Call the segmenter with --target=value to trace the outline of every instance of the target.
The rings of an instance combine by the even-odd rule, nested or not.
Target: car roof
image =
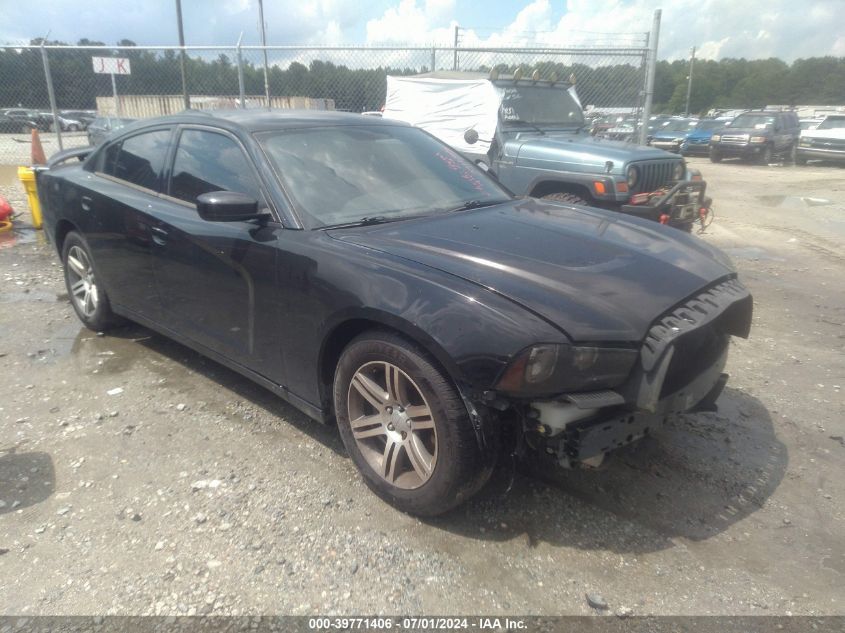
[[[407,126],[408,124],[392,120],[383,120],[376,117],[363,118],[360,114],[334,111],[299,110],[238,109],[240,110],[192,110],[168,116],[139,120],[131,127],[136,130],[150,125],[173,124],[197,124],[214,125],[225,128],[237,128],[249,132],[323,126],[368,125]]]

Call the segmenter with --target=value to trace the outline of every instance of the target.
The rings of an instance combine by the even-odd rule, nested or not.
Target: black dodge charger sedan
[[[59,153],[37,177],[47,231],[61,258],[72,306],[86,327],[103,331],[128,318],[172,338],[257,381],[318,421],[335,422],[350,456],[373,491],[402,510],[423,515],[442,513],[468,498],[484,484],[498,455],[508,452],[569,467],[597,465],[607,452],[636,440],[680,412],[713,408],[726,380],[724,369],[730,336],[748,336],[753,302],[726,256],[696,238],[658,224],[600,210],[512,196],[490,176],[423,131],[400,123],[341,113],[240,111],[183,114],[131,124],[99,147]]]

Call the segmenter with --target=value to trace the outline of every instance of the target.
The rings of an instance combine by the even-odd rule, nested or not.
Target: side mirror
[[[242,193],[226,191],[217,191],[201,194],[197,199],[196,208],[201,218],[208,221],[227,222],[243,221],[257,218],[262,216],[258,211],[258,201],[248,195]]]
[[[466,143],[472,145],[479,141],[479,136],[478,132],[474,128],[470,128],[465,131],[464,135],[464,139]]]

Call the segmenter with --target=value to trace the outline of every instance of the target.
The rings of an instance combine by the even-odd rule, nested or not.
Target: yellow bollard
[[[35,177],[35,172],[31,168],[24,166],[18,166],[18,178],[23,185],[26,191],[32,218],[33,227],[38,229],[42,227],[42,216],[37,191]]]

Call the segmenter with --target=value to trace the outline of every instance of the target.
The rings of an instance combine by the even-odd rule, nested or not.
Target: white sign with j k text
[[[101,57],[92,57],[93,68],[95,73],[108,74],[128,75],[131,74],[130,60],[127,58]]]

